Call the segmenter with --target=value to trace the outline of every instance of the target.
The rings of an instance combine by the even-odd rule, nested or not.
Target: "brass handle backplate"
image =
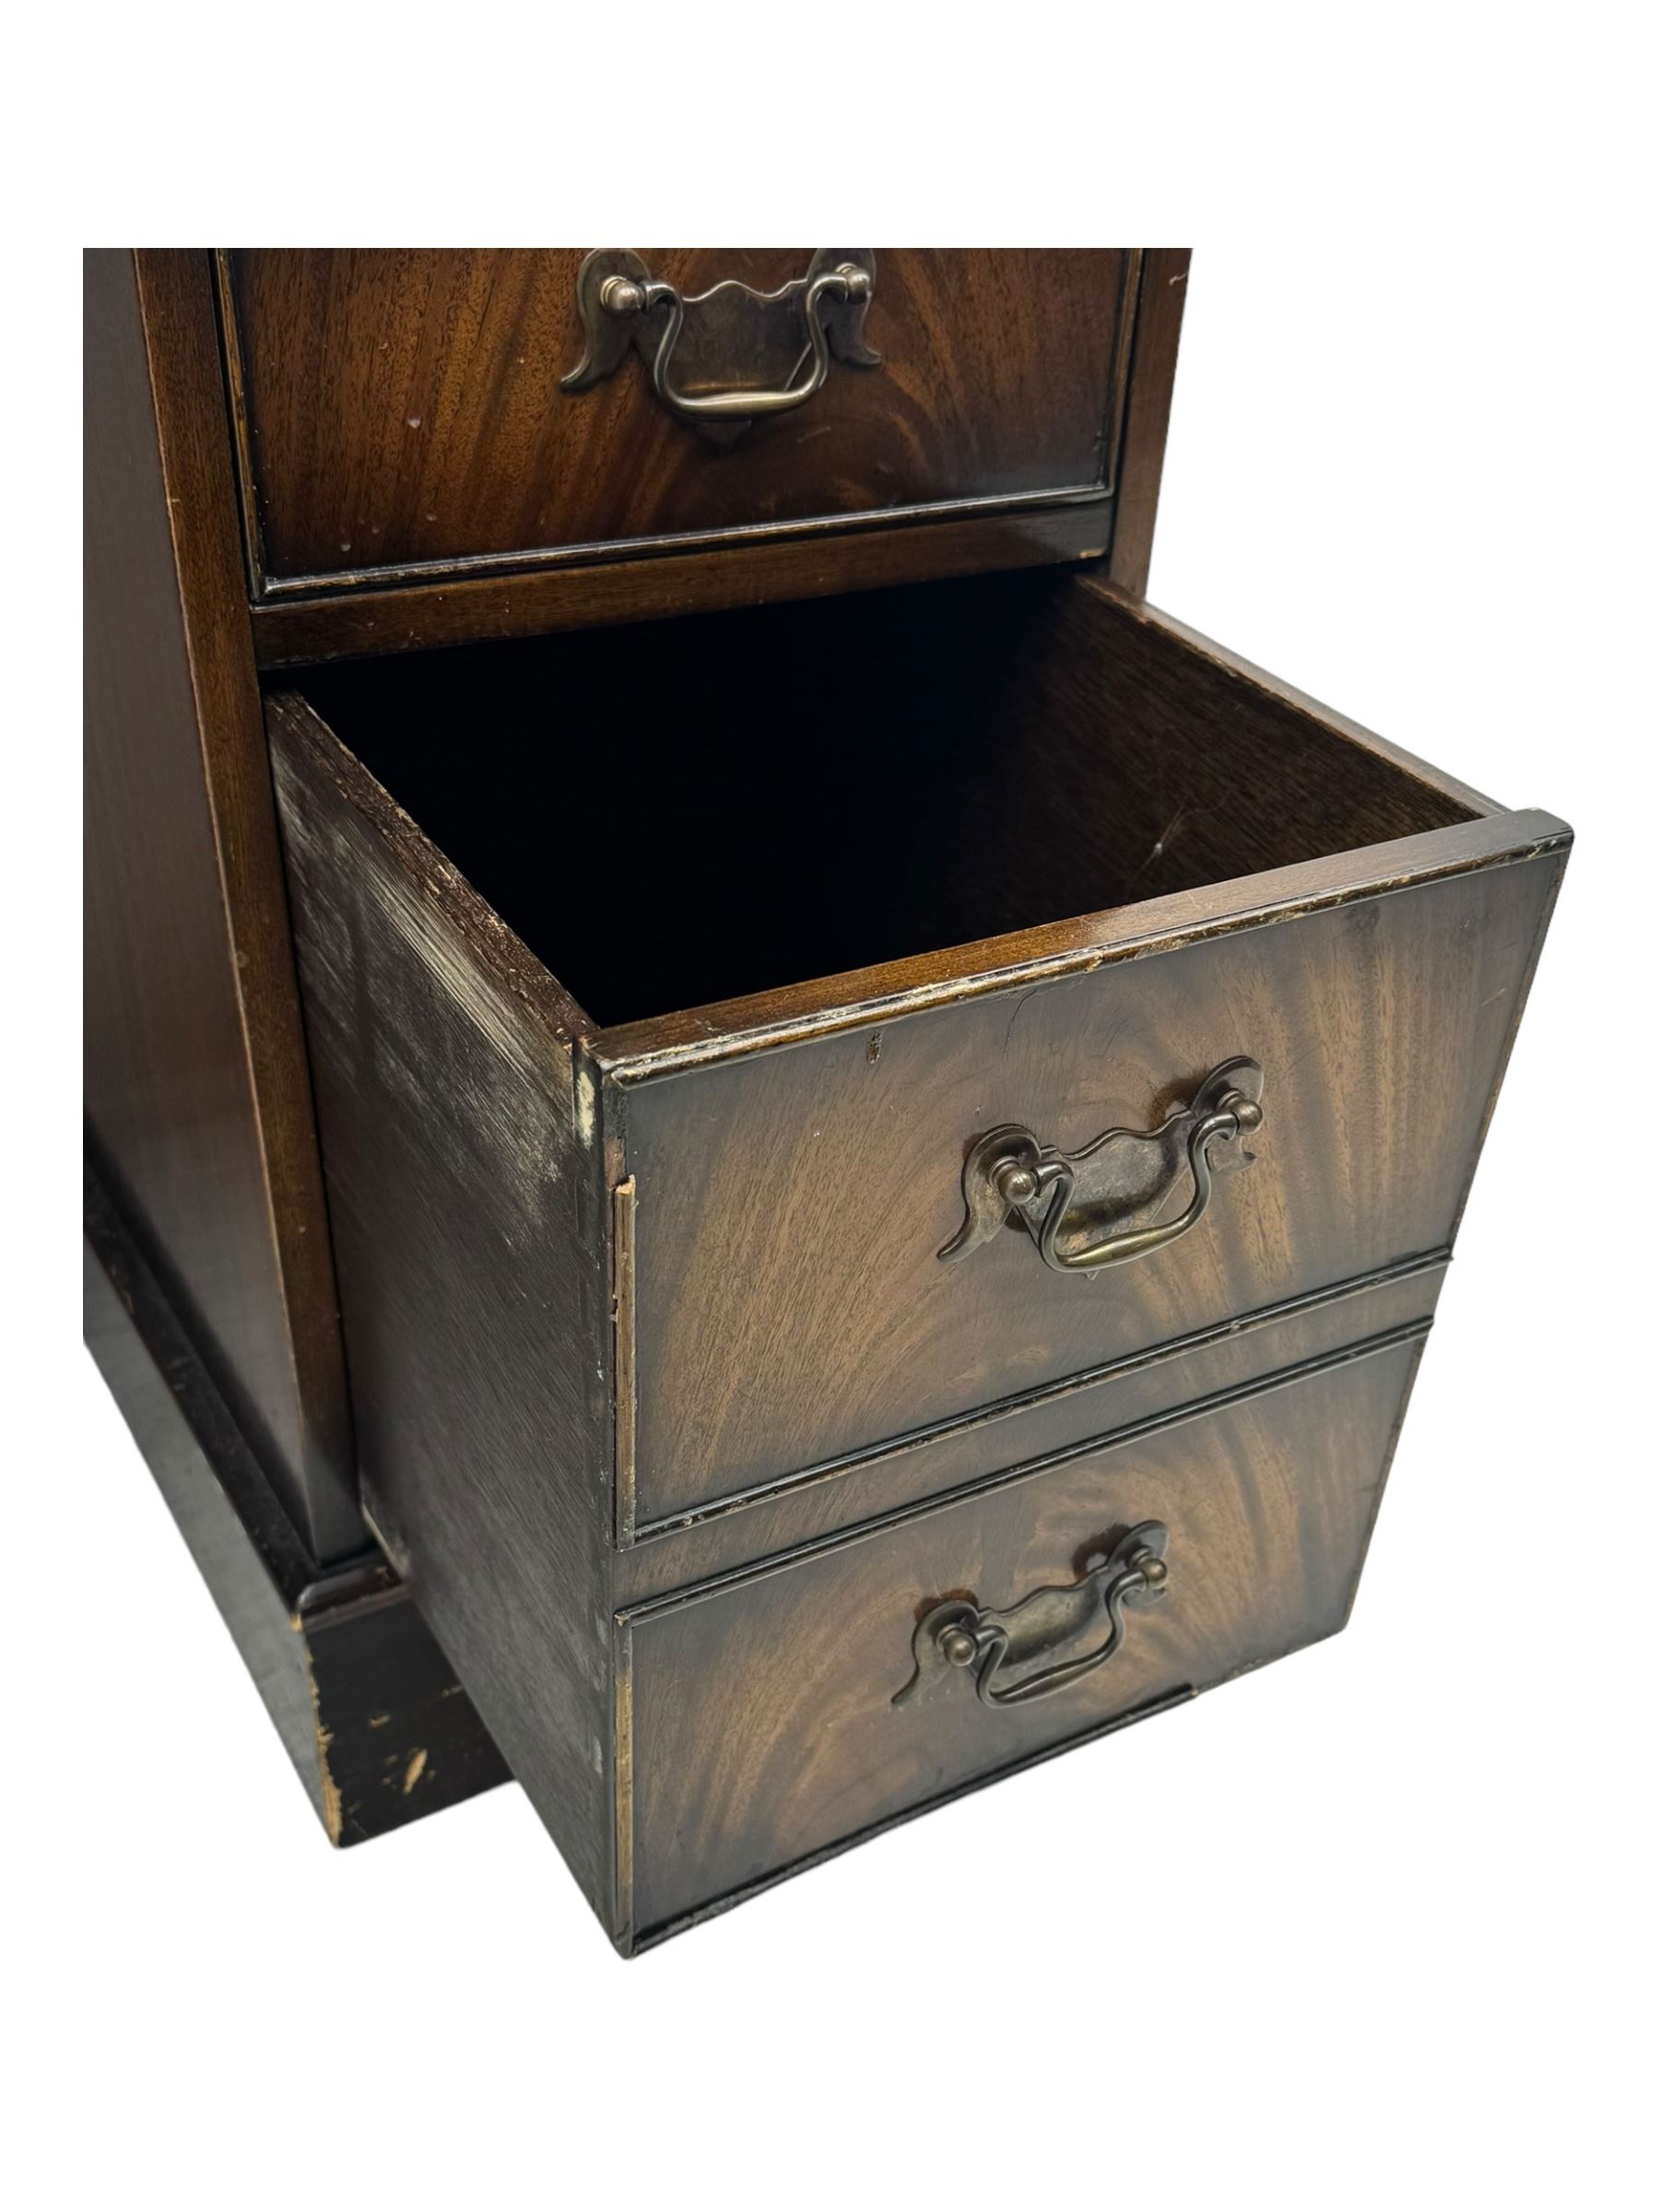
[[[812,397],[825,382],[830,357],[859,366],[878,366],[881,357],[864,341],[864,323],[875,287],[875,257],[868,249],[822,249],[804,275],[771,295],[729,279],[689,298],[653,276],[640,256],[626,249],[596,249],[585,257],[577,276],[577,304],[585,337],[584,358],[561,382],[561,390],[578,394],[613,374],[631,346],[648,364],[656,397],[676,416],[717,437],[733,438],[756,418],[793,410]],[[779,382],[750,387],[729,381],[753,361],[770,359],[794,362]]]
[[[947,1682],[953,1673],[971,1671],[980,1703],[996,1710],[1026,1704],[1054,1694],[1106,1664],[1123,1645],[1125,1608],[1146,1608],[1162,1600],[1168,1585],[1168,1528],[1158,1521],[1146,1521],[1131,1528],[1111,1549],[1090,1555],[1077,1582],[1041,1588],[1003,1610],[983,1608],[971,1599],[948,1599],[928,1610],[912,1638],[915,1672],[891,1702],[900,1706]],[[1092,1630],[1103,1615],[1108,1625],[1103,1638],[1078,1653],[1023,1675],[1017,1670]]]
[[[1046,1266],[1062,1273],[1090,1272],[1142,1257],[1175,1241],[1195,1226],[1209,1206],[1215,1175],[1250,1166],[1253,1158],[1242,1140],[1262,1126],[1263,1070],[1253,1059],[1239,1056],[1217,1066],[1190,1100],[1153,1130],[1110,1129],[1078,1152],[1068,1155],[1042,1143],[1025,1126],[1006,1124],[982,1135],[971,1148],[962,1173],[964,1224],[936,1256],[957,1261],[996,1235],[1011,1218],[1027,1230]],[[1185,1208],[1172,1219],[1159,1218],[1171,1193],[1189,1178],[1192,1191]]]

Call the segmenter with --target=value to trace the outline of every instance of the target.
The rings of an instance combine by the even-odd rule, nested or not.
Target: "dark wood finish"
[[[1142,252],[1129,396],[1118,467],[1114,525],[1108,571],[1111,582],[1135,597],[1143,596],[1147,588],[1153,535],[1171,406],[1176,362],[1191,258],[1188,248],[1158,248]]]
[[[205,253],[96,252],[86,256],[86,1108],[99,1156],[295,1525],[317,1558],[341,1557],[361,1546],[331,1267],[242,579],[208,261]]]
[[[579,1124],[569,1035],[577,1010],[343,753],[324,764],[301,702],[276,700],[268,711],[327,1169],[367,1513],[596,1911],[608,1921],[612,1907],[610,1711],[600,1642],[605,1606],[609,1413],[602,1362],[606,1303],[599,1160]]]
[[[441,582],[381,580],[373,591],[266,596],[253,610],[256,656],[266,668],[618,624],[875,589],[888,585],[1064,562],[1100,562],[1112,580],[1137,593],[1145,586],[1170,408],[1187,258],[1184,249],[1157,249],[1138,256],[1136,323],[1123,396],[1114,498],[1005,507],[966,515],[951,505],[925,514],[895,514],[888,502],[865,513],[835,512],[812,524],[756,524],[692,552],[659,544],[646,559],[569,549],[556,560],[509,573],[476,573],[462,562]],[[724,483],[718,471],[731,456],[713,453],[694,433],[676,425],[679,466]],[[250,532],[258,538],[257,512],[250,500]]]
[[[629,1687],[633,1924],[643,1939],[916,1807],[1133,1712],[1214,1685],[1339,1630],[1346,1621],[1418,1352],[1409,1340],[1045,1471],[1014,1477],[1000,1488],[835,1539],[792,1561],[678,1593],[624,1617],[621,1663]],[[905,1707],[890,1702],[910,1678],[914,1626],[941,1599],[964,1594],[1003,1607],[1038,1587],[1072,1582],[1099,1541],[1154,1517],[1170,1526],[1170,1589],[1159,1607],[1131,1615],[1122,1647],[1100,1671],[1030,1706],[989,1712],[960,1675]],[[1118,1814],[1103,1783],[1102,1840]]]
[[[879,368],[836,367],[813,401],[716,446],[663,408],[637,360],[581,395],[558,388],[583,351],[574,297],[582,250],[263,250],[224,256],[226,306],[261,594],[401,581],[490,562],[518,567],[604,547],[647,550],[652,540],[723,537],[855,516],[898,519],[964,503],[1104,495],[1114,462],[1137,262],[1129,252],[880,250],[866,335],[885,356]],[[770,292],[804,274],[813,250],[641,250],[653,273],[688,296],[729,277]],[[778,382],[793,365],[735,360],[731,383]]]
[[[1111,582],[1097,566],[1058,581],[1055,599],[1065,629],[1053,665],[1062,675],[1071,666],[1067,654],[1101,653],[1110,639],[1112,662],[1135,700],[1142,738],[1149,744],[1183,738],[1195,718],[1220,734],[1229,751],[1226,783],[1211,786],[1210,806],[1218,813],[1227,800],[1253,807],[1261,836],[1261,786],[1289,771],[1296,779],[1291,794],[1299,806],[1330,804],[1316,789],[1320,782],[1355,785],[1382,762],[1398,771],[1418,790],[1411,805],[1443,809],[1446,820],[1506,811],[1495,799]],[[1266,776],[1254,772],[1256,747],[1270,747]]]
[[[1111,508],[1098,503],[924,524],[908,530],[853,528],[836,535],[734,545],[717,553],[662,554],[646,562],[618,562],[433,584],[395,586],[345,598],[265,602],[253,610],[256,658],[267,671],[343,658],[535,636],[802,599],[859,593],[887,585],[1100,558],[1111,539]]]
[[[1384,877],[1390,888],[1433,881],[1522,855],[1532,858],[1569,849],[1571,834],[1558,818],[1537,809],[1491,815],[1453,829],[1301,863],[1044,926],[737,999],[595,1030],[592,1046],[603,1070],[627,1084],[729,1061],[746,1053],[766,1051],[1063,976],[1075,976],[1112,960],[1139,959],[1194,942],[1339,908],[1377,893]],[[1006,966],[987,964],[987,944],[1019,955]]]
[[[1315,1424],[1370,1441],[1337,1475],[1307,1433],[1289,1458],[1235,1456],[1239,1516],[1266,1482],[1299,1575],[1319,1571],[1295,1618],[1206,1552],[1201,1572],[1232,1607],[1167,1695],[1338,1624],[1415,1343],[1426,1322],[1569,841],[1553,817],[1511,814],[1118,595],[1083,580],[1012,578],[632,634],[622,679],[595,640],[319,672],[268,706],[371,1508],[397,1562],[620,1946],[904,1811],[903,1798],[978,1779],[972,1760],[923,1788],[919,1767],[848,1795],[830,1834],[802,1824],[693,1841],[677,1867],[662,1840],[737,1743],[685,1735],[669,1776],[667,1700],[724,1728],[720,1657],[675,1651],[679,1615],[731,1621],[794,1565],[941,1510],[979,1512],[1023,1469],[1068,1486],[1102,1431],[1127,1428],[1135,1455],[1177,1416],[1357,1355],[1388,1383],[1346,1385]],[[1095,1279],[1052,1277],[1013,1231],[948,1270],[934,1255],[958,1224],[963,1150],[991,1123],[1020,1118],[1074,1147],[1115,1122],[1144,1125],[1236,1051],[1266,1065],[1269,1123],[1197,1231],[1156,1258]],[[594,1009],[671,1004],[674,990],[759,980],[743,963],[827,969],[872,932],[890,935],[888,963],[603,1028]],[[794,680],[821,629],[867,677],[851,718]],[[643,1724],[664,1771],[641,1827],[653,1869],[636,1865],[631,1748]],[[837,887],[820,848],[853,851],[879,789],[883,842]],[[705,700],[675,670],[697,656],[743,675]],[[665,1654],[637,1708],[631,1647]],[[359,742],[413,817],[329,726]],[[612,1607],[623,1614],[616,1650],[594,1640]],[[655,741],[631,698],[660,704]],[[775,1674],[763,1612],[752,1645]]]
[[[318,670],[304,681],[312,702],[514,929],[562,979],[594,1021],[613,1028],[657,1016],[688,1038],[712,1036],[720,1002],[888,962],[949,961],[947,948],[1222,882],[1434,830],[1491,809],[1475,794],[1206,651],[1158,618],[1064,574],[989,578],[632,629]],[[831,980],[823,996],[843,1004],[868,996]],[[547,866],[550,825],[558,825],[559,865]],[[971,952],[959,971],[1002,965]],[[670,1032],[639,1033],[648,1053]]]
[[[331,1842],[344,1846],[365,1841],[510,1779],[503,1761],[411,1602],[378,1551],[325,1570],[308,1553],[108,1195],[89,1179],[86,1210],[85,1336],[207,1585]]]
[[[1006,1467],[1058,1457],[1163,1418],[1181,1406],[1325,1359],[1346,1347],[1429,1328],[1445,1275],[1443,1256],[1403,1264],[1362,1283],[1339,1285],[1255,1314],[1243,1314],[1127,1359],[1110,1361],[1035,1390],[977,1406],[965,1415],[831,1462],[812,1474],[740,1495],[699,1518],[644,1530],[613,1565],[613,1588],[618,1605],[627,1606],[948,1494],[994,1479]]]
[[[1142,609],[1072,578],[1003,578],[632,632],[626,662],[601,638],[318,674],[310,694],[572,992],[636,1189],[636,1527],[667,1521],[974,1406],[1448,1244],[1559,863],[1559,824],[1478,813],[1488,802]],[[960,1161],[977,1134],[1013,1122],[1072,1149],[1111,1126],[1151,1127],[1219,1062],[1244,1052],[1267,1069],[1269,1117],[1255,1168],[1223,1186],[1208,1222],[1170,1252],[1088,1282],[1049,1275],[1016,1235],[948,1269],[935,1256],[961,1219]],[[823,974],[816,1017],[791,1030],[792,974]],[[792,672],[835,665],[860,671],[855,710],[838,685],[802,686]],[[614,743],[633,764],[625,818],[615,818]],[[685,675],[700,662],[742,674],[699,693]],[[594,1024],[663,1006],[692,1009],[598,1031]],[[776,702],[783,699],[792,743],[778,758]],[[565,829],[549,867],[547,824]]]
[[[88,262],[88,1100],[92,1134],[137,1237],[94,1197],[88,1334],[333,1840],[351,1842],[503,1778],[502,1746],[618,1947],[652,1941],[897,1820],[1339,1628],[1571,836],[1551,816],[1508,813],[1143,605],[1188,261],[1147,253],[884,252],[869,332],[887,365],[837,369],[807,409],[710,441],[661,409],[637,360],[580,399],[555,389],[576,355],[572,252],[247,253],[219,258],[222,355],[206,254],[94,255]],[[967,1147],[1006,1120],[1075,1151],[1112,1124],[1147,1127],[1234,1053],[1267,1070],[1256,1162],[1179,1244],[1102,1277],[1053,1275],[1012,1228],[947,1270]],[[1050,1702],[992,1714],[960,1692],[896,1711],[916,1620],[953,1592],[1005,1607],[1146,1516],[1171,1523],[1172,1590],[1103,1670]],[[330,1196],[324,1223],[254,668],[315,663],[267,712]],[[798,276],[806,253],[649,253],[682,288]],[[335,1239],[371,1546],[356,1511],[329,1258]],[[781,382],[797,333],[781,309],[734,381]]]
[[[637,1195],[637,1525],[657,1523],[917,1426],[1449,1243],[1561,860],[1512,824],[1494,863],[1413,888],[1386,848],[1373,853],[1368,897],[1147,956],[1023,982],[1008,959],[1003,992],[894,1018],[629,1087],[619,1122]],[[1112,1127],[1150,1128],[1190,1097],[1213,1065],[1243,1053],[1266,1070],[1266,1119],[1251,1169],[1220,1183],[1206,1220],[1168,1250],[1092,1277],[1052,1274],[1025,1237],[1009,1232],[950,1267],[935,1256],[962,1223],[961,1161],[975,1137],[1010,1123],[1073,1150]]]

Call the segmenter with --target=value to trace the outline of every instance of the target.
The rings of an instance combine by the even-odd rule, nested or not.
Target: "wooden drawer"
[[[621,1779],[622,1858],[641,1942],[904,1816],[1338,1630],[1346,1622],[1418,1348],[1407,1343],[1034,1475],[1013,1470],[1002,1486],[633,1609],[619,1623],[629,1759]],[[1077,1587],[1092,1562],[1151,1523],[1168,1534],[1162,1596],[1127,1581],[1121,1642],[1103,1663],[1021,1703],[985,1702],[1105,1647],[1111,1631],[1101,1597],[1121,1569]],[[950,1625],[973,1630],[972,1604],[1009,1614],[1005,1655],[985,1645],[966,1666],[949,1665],[939,1641]]]
[[[1077,1462],[1091,1391],[1160,1422],[1180,1389],[1143,1363],[1178,1353],[1210,1395],[1260,1380],[1277,1337],[1300,1364],[1341,1352],[1345,1312],[1397,1293],[1389,1328],[1427,1316],[1415,1290],[1446,1258],[1571,839],[1551,816],[1509,813],[1083,575],[1045,572],[312,671],[267,709],[368,1512],[482,1715],[618,1940],[628,1943],[629,1741],[665,1759],[676,1698],[726,1732],[721,1653],[672,1654],[700,1619],[760,1649],[713,1588],[804,1544],[867,1566],[878,1553],[852,1536],[998,1484],[1031,1436],[1057,1425],[1065,1465]],[[1280,1599],[1241,1581],[1191,1648],[1144,1682],[1125,1656],[1098,1718],[1224,1673],[1337,1624],[1357,1566],[1369,1488],[1300,1443],[1269,1478],[1311,1582]],[[682,1783],[640,1768],[638,1822],[655,1925],[817,1848],[809,1817],[715,1834],[671,1865]],[[973,1776],[980,1737],[947,1735],[842,1794],[848,1833]],[[980,1237],[951,1259],[983,1140],[1022,1124],[1042,1191],[980,1193]],[[972,1579],[997,1606],[1053,1570],[1012,1538]],[[1377,1468],[1404,1381],[1403,1355],[1357,1420]],[[611,1633],[634,1620],[641,1670],[632,1693]],[[1221,1504],[1200,1548],[1235,1559]],[[713,1751],[681,1735],[694,1794]],[[915,1594],[955,1586],[941,1559]]]
[[[1083,507],[1069,549],[1105,545],[1135,300],[1137,257],[1133,252],[841,250],[875,275],[862,334],[880,363],[831,358],[821,390],[775,418],[687,422],[654,394],[645,361],[629,354],[583,392],[560,389],[584,355],[577,251],[240,251],[221,256],[221,285],[257,593],[263,596],[422,580],[872,521],[964,517],[1015,506]],[[798,388],[806,341],[799,281],[814,265],[814,250],[649,250],[639,260],[688,299],[668,384],[704,400],[716,386]],[[654,309],[639,327],[657,333],[665,317]]]
[[[837,1534],[993,1481],[1010,1465],[1057,1465],[1103,1439],[1128,1436],[1196,1402],[1218,1402],[1271,1376],[1292,1374],[1341,1355],[1350,1347],[1424,1335],[1431,1323],[1447,1267],[1444,1259],[1410,1263],[1185,1335],[1124,1360],[1109,1361],[1040,1389],[991,1401],[959,1418],[886,1442],[803,1479],[784,1483],[618,1551],[612,1566],[612,1589],[618,1605],[630,1606]]]
[[[460,961],[536,973],[552,1032],[545,1084],[573,1088],[573,1164],[615,1192],[618,1289],[626,1402],[618,1477],[620,1535],[673,1525],[980,1406],[1449,1245],[1562,855],[1559,824],[1502,814],[1077,578],[1041,574],[519,647],[318,672],[307,695],[432,835],[432,853],[303,705],[279,702],[275,721],[329,1174],[353,1191],[334,1207],[351,1334],[356,1274],[374,1308],[388,1222],[413,1202],[409,1163],[387,1147],[392,1062],[419,1069]],[[1012,1124],[1073,1157],[1113,1129],[1167,1135],[1118,1140],[1081,1167],[1072,1218],[1100,1227],[1100,1162],[1119,1180],[1113,1236],[1182,1217],[1205,1164],[1217,1169],[1206,1213],[1168,1248],[1090,1274],[1055,1267],[1012,1225],[947,1262],[966,1218],[964,1162],[986,1134]],[[459,890],[451,862],[518,932],[451,910],[477,941],[411,976],[407,943],[386,933],[381,877],[390,865],[432,927]],[[1194,1110],[1214,1071],[1243,1055],[1260,1068],[1261,1127],[1193,1152]],[[504,1174],[526,1169],[487,1115],[463,1139]],[[813,666],[866,668],[855,703],[790,677]],[[798,783],[776,759],[778,700],[797,738]],[[373,858],[341,860],[343,823]],[[745,674],[689,688],[699,665]]]

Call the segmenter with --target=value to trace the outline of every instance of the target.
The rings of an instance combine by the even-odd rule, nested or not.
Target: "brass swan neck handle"
[[[1242,1141],[1263,1126],[1263,1072],[1256,1061],[1241,1056],[1216,1066],[1190,1100],[1153,1130],[1110,1129],[1076,1153],[1062,1153],[1020,1124],[1004,1124],[984,1134],[971,1147],[962,1172],[964,1223],[937,1255],[943,1261],[959,1261],[1013,1220],[1025,1229],[1047,1267],[1061,1273],[1090,1273],[1147,1256],[1186,1236],[1208,1210],[1217,1173],[1248,1167],[1253,1159]],[[1160,1211],[1183,1177],[1191,1177],[1191,1197],[1177,1218],[1130,1227],[1130,1220]]]
[[[903,1707],[955,1671],[971,1672],[980,1704],[997,1710],[1021,1706],[1055,1694],[1105,1665],[1119,1652],[1125,1633],[1125,1608],[1146,1608],[1162,1601],[1169,1584],[1168,1551],[1171,1532],[1160,1521],[1145,1521],[1129,1529],[1114,1545],[1096,1556],[1075,1583],[1041,1588],[1004,1609],[984,1608],[970,1598],[949,1599],[932,1608],[918,1624],[912,1641],[915,1673],[890,1702]],[[1088,1631],[1104,1615],[1106,1636],[1083,1650],[1024,1675],[1012,1672]]]
[[[792,410],[811,399],[826,382],[831,356],[857,366],[878,366],[881,357],[864,341],[862,325],[875,289],[875,255],[867,249],[824,249],[816,254],[805,276],[767,295],[730,279],[689,298],[654,275],[635,253],[615,248],[594,250],[577,273],[577,304],[586,341],[582,360],[560,381],[562,391],[580,394],[613,373],[631,346],[648,363],[655,396],[676,417],[700,427],[728,428]],[[673,380],[689,314],[715,338],[739,363],[762,328],[786,314],[806,341],[794,370],[782,384],[690,391]]]

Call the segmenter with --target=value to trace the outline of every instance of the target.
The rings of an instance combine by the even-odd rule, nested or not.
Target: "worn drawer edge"
[[[1192,1702],[1199,1691],[1185,1685],[1053,1744],[1044,1746],[913,1805],[690,1910],[635,1933],[630,1926],[617,1940],[625,1956],[635,1956],[771,1889],[927,1815],[1087,1746],[1141,1721]],[[629,1880],[632,1876],[630,1826],[619,1826],[618,1865],[626,1836]]]
[[[964,1502],[1025,1483],[1077,1458],[1176,1428],[1429,1336],[1433,1322],[1428,1316],[1401,1324],[1377,1335],[1187,1401],[1177,1406],[1070,1441],[920,1500],[912,1500],[748,1562],[714,1573],[618,1610],[617,1625],[632,1625],[790,1570],[804,1560],[854,1546],[898,1527],[955,1508]]]
[[[980,1430],[1135,1374],[1387,1287],[1439,1274],[1450,1265],[1451,1247],[1441,1247],[1228,1320],[841,1453],[679,1512],[643,1522],[636,1520],[634,1487],[635,1371],[631,1329],[635,1318],[633,1254],[636,1195],[632,1177],[615,1192],[614,1323],[616,1349],[617,1523],[618,1549],[662,1540],[954,1437]],[[970,1486],[942,1491],[924,1502],[933,1504],[967,1492]]]

